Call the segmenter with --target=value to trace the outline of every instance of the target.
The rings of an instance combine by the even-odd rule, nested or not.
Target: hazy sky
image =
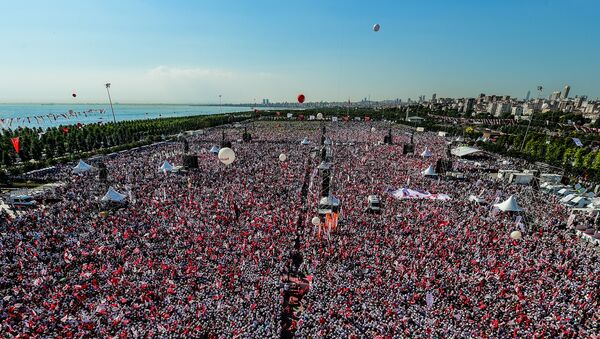
[[[586,94],[594,98],[600,95],[600,21],[598,17],[600,1],[590,0],[497,0],[449,1],[445,0],[345,1],[316,0],[312,1],[226,1],[136,1],[132,0],[74,1],[3,1],[0,12],[0,102],[104,102],[107,98],[104,83],[111,82],[112,100],[124,103],[216,103],[221,93],[225,102],[250,102],[267,98],[273,101],[294,101],[298,93],[304,93],[308,101],[360,99],[370,95],[371,99],[405,98],[437,93],[438,97],[475,96],[481,92],[523,97],[540,83],[544,85],[545,95],[570,83],[572,95]],[[374,23],[382,25],[378,33],[371,31]],[[78,99],[71,99],[71,91],[77,91]]]

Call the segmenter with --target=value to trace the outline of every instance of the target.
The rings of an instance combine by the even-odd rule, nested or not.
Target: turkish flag
[[[15,137],[10,139],[14,148],[17,154],[20,150],[20,139],[19,137]]]

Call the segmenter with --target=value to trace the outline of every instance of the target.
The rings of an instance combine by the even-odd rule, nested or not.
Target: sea
[[[105,123],[114,121],[110,104],[0,104],[0,129],[15,129],[19,127],[40,127],[44,129],[61,125]],[[173,104],[113,104],[115,121],[122,121],[165,118],[172,117],[178,117],[252,111],[255,107],[245,106],[212,106]],[[282,107],[269,107],[268,110],[282,110]]]

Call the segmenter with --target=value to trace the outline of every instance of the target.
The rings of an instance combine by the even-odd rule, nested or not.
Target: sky
[[[356,101],[369,96],[372,100],[416,98],[420,95],[444,97],[473,97],[483,93],[524,97],[529,89],[535,97],[537,85],[543,85],[545,96],[569,83],[572,95],[600,96],[600,44],[599,0],[485,0],[413,0],[378,1],[328,0],[294,1],[273,0],[231,1],[131,0],[75,1],[3,1],[0,11],[0,103],[68,102],[87,103],[107,101],[105,83],[110,82],[113,101],[124,103],[218,103],[220,94],[224,103],[250,103],[267,98],[274,102],[294,101],[299,93],[304,93],[308,101]],[[372,26],[380,23],[381,31],[373,32]]]

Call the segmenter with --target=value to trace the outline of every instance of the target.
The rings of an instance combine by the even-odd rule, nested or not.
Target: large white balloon
[[[311,221],[314,226],[319,226],[321,223],[320,218],[316,216],[314,217],[313,217]]]
[[[373,27],[373,31],[378,32],[380,30],[380,26],[379,24],[375,24]]]
[[[510,233],[510,237],[513,239],[518,240],[522,238],[522,235],[520,231],[514,231]]]
[[[279,160],[282,162],[286,161],[287,157],[284,153],[283,153],[279,155]]]
[[[323,120],[323,114],[321,113],[317,113],[316,118],[318,120]]]
[[[235,153],[231,148],[225,147],[226,148],[221,148],[218,154],[218,159],[223,163],[227,165],[233,163],[236,157],[235,158]]]

